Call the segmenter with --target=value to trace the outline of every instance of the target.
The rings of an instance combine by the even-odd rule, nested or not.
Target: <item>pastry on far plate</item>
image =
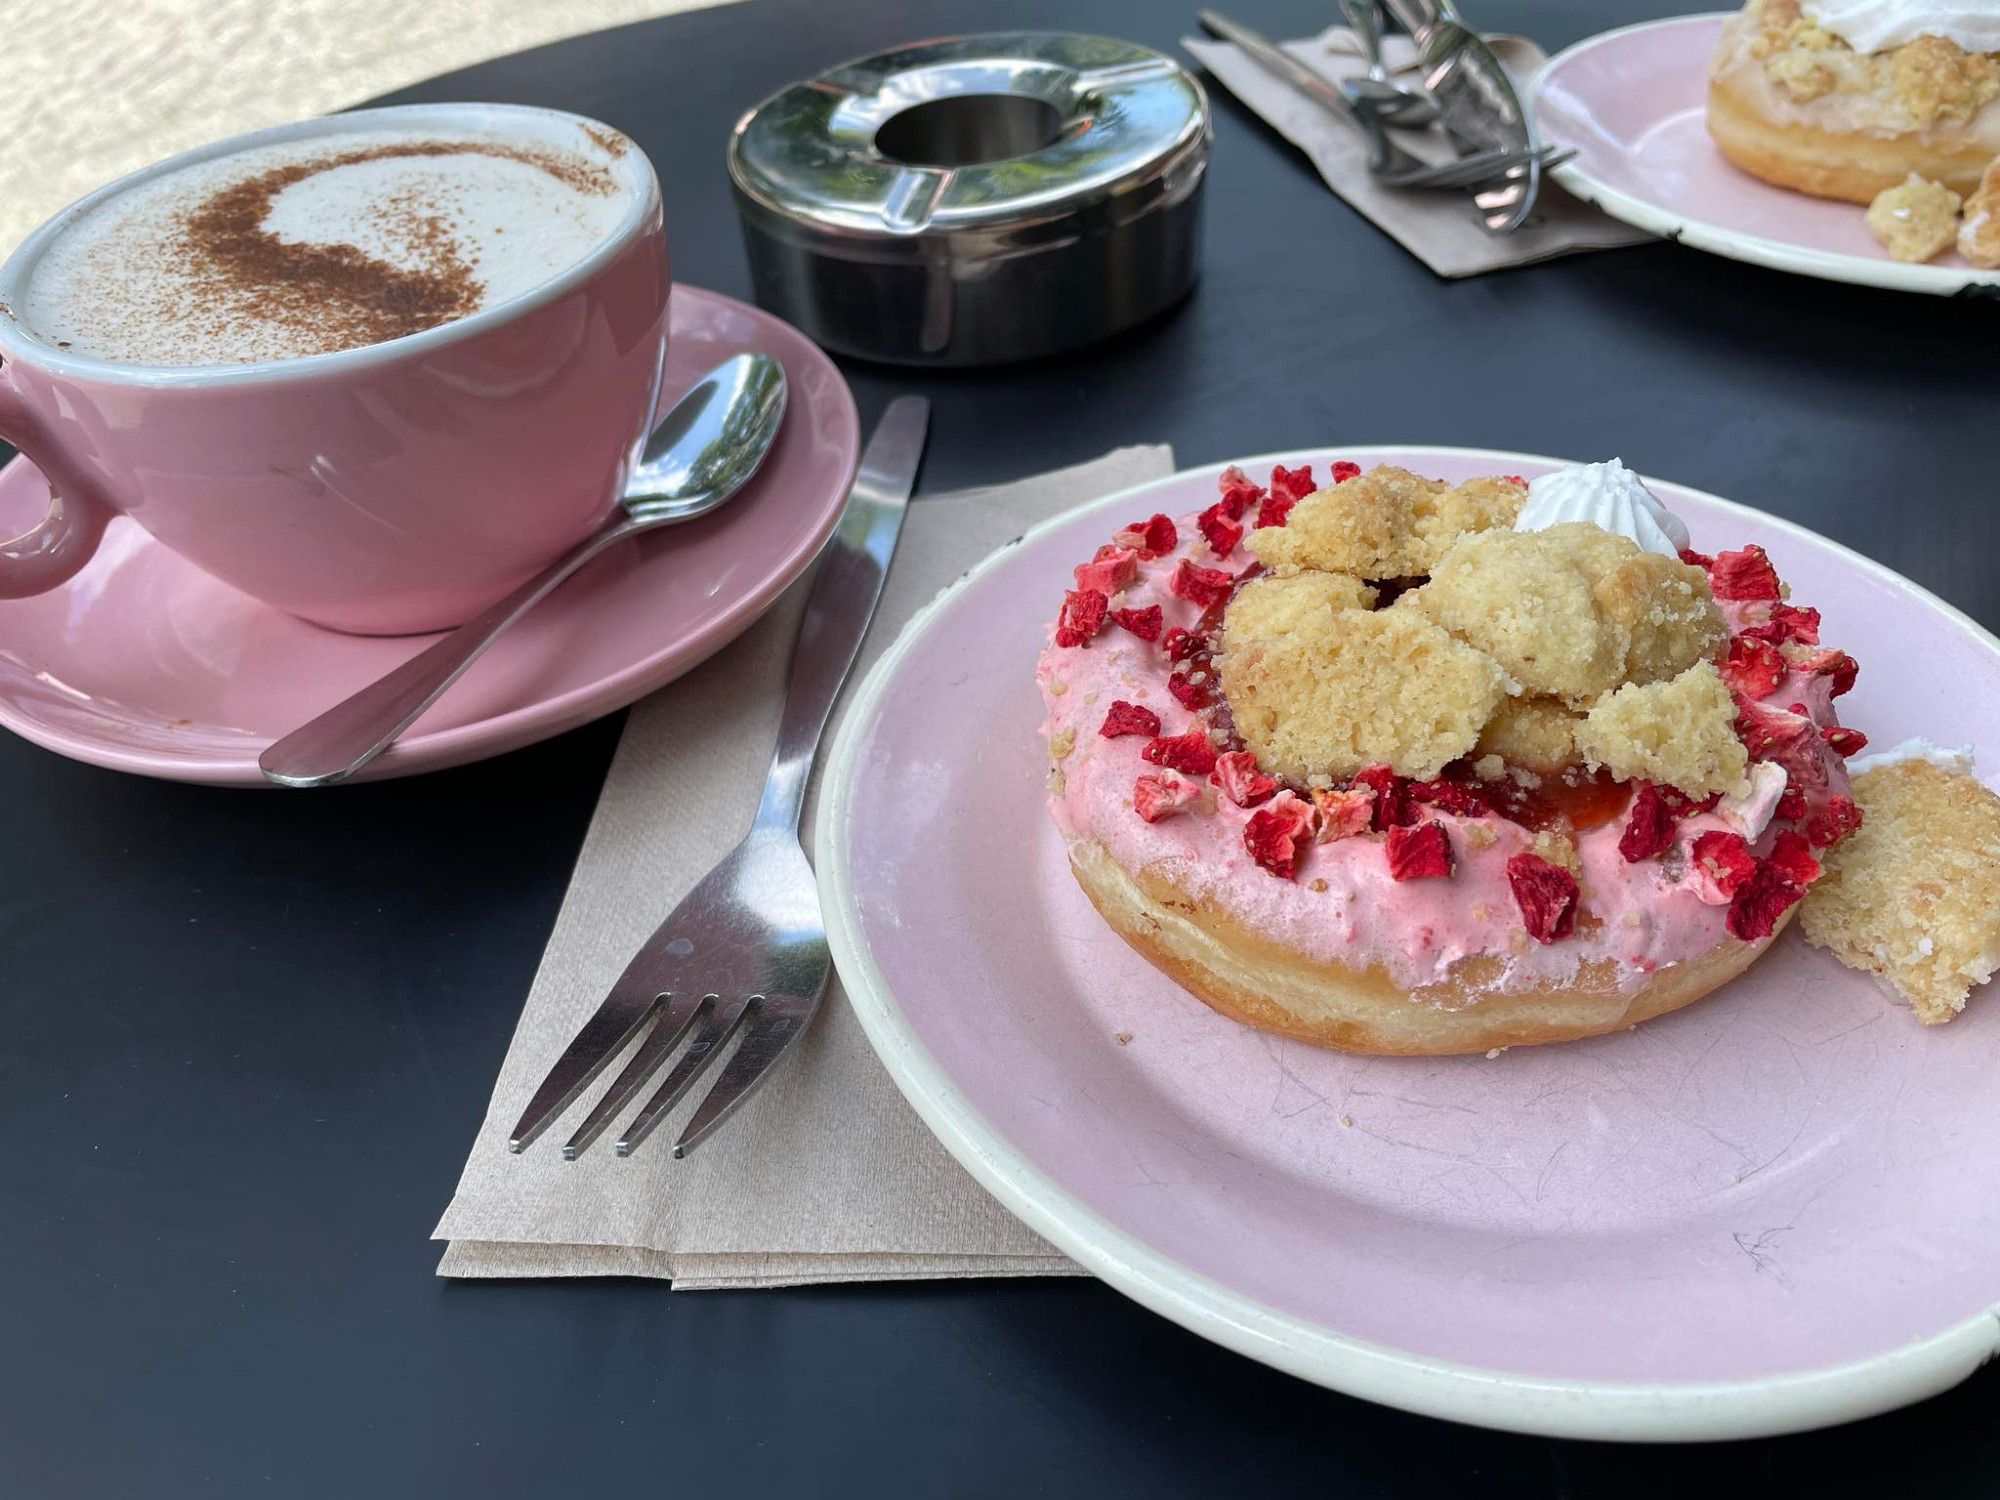
[[[1977,189],[1982,172],[2000,153],[2000,7],[1987,0],[1752,0],[1727,23],[1711,70],[1707,116],[1709,132],[1730,162],[1765,181],[1819,196],[1866,204],[1915,175],[1966,197]]]
[[[1628,1026],[1699,999],[1752,964],[1788,922],[1827,853],[1859,824],[1843,759],[1865,743],[1833,710],[1858,670],[1852,656],[1820,643],[1817,611],[1791,600],[1762,548],[1697,555],[1682,524],[1615,460],[1522,480],[1500,475],[1450,485],[1395,468],[1336,463],[1324,488],[1307,468],[1273,470],[1267,488],[1233,468],[1221,475],[1217,502],[1196,515],[1135,517],[1078,566],[1038,666],[1052,766],[1050,803],[1078,882],[1108,923],[1149,960],[1217,1010],[1254,1026],[1349,1051],[1430,1055],[1574,1039]]]

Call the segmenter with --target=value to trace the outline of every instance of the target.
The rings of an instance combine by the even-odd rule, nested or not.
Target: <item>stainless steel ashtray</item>
[[[1022,31],[927,42],[848,63],[775,94],[747,114],[732,133],[728,158],[757,300],[833,351],[911,364],[976,365],[1028,358],[1079,346],[1134,325],[1184,297],[1199,276],[1201,191],[1211,135],[1207,100],[1197,80],[1169,57],[1113,38]]]

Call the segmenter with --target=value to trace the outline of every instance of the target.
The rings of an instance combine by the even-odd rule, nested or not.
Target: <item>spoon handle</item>
[[[394,670],[270,745],[259,757],[259,766],[266,779],[284,786],[305,787],[336,783],[359,771],[389,746],[507,629],[582,566],[614,543],[648,528],[643,520],[623,518],[591,537],[499,602],[455,629]]]

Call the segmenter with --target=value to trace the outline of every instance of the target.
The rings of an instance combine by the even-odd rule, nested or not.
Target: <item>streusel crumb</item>
[[[1921,36],[1889,53],[1891,90],[1919,128],[1963,124],[2000,93],[2000,65],[1992,55],[1967,53],[1948,39],[1935,36]]]
[[[1376,591],[1359,580],[1340,573],[1307,572],[1287,575],[1264,575],[1243,585],[1231,600],[1225,616],[1227,629],[1241,639],[1266,639],[1282,634],[1315,617],[1326,617],[1338,611],[1350,609],[1368,610],[1375,603]]]
[[[1906,262],[1926,262],[1951,246],[1958,235],[1961,198],[1951,189],[1913,173],[1901,184],[1882,190],[1872,201],[1865,216],[1868,226],[1894,259]]]
[[[1619,780],[1646,779],[1669,785],[1691,795],[1734,791],[1743,786],[1749,758],[1734,730],[1737,708],[1715,665],[1702,661],[1666,682],[1626,685],[1598,700],[1577,728],[1577,743],[1588,764],[1605,767]]]
[[[1860,828],[1823,855],[1824,875],[1810,887],[1800,919],[1807,941],[1830,950],[1843,964],[1870,972],[1910,1003],[1917,1018],[1927,1024],[1945,1023],[1962,1011],[1973,985],[1985,983],[2000,965],[2000,797],[1969,775],[1913,758],[1866,770],[1853,779],[1853,792],[1865,815]]]
[[[1402,776],[1434,778],[1446,764],[1469,751],[1504,693],[1503,673],[1491,659],[1455,641],[1438,627],[1406,610],[1305,610],[1291,627],[1269,635],[1242,628],[1233,601],[1225,619],[1220,675],[1238,732],[1264,769],[1302,782],[1315,775],[1348,776],[1372,764],[1386,764]]]
[[[1750,28],[1749,53],[1761,62],[1767,77],[1793,101],[1803,104],[1830,94],[1876,94],[1891,102],[1909,130],[1964,124],[2000,94],[2000,59],[1991,54],[1968,53],[1946,38],[1927,35],[1875,54],[1857,54],[1845,41],[1806,18],[1797,0],[1749,0],[1743,13]]]
[[[1972,265],[1987,269],[2000,268],[2000,157],[1986,167],[1977,189],[1963,204],[1963,221],[1958,234],[1957,245],[1959,254]]]
[[[1463,641],[1491,655],[1530,693],[1558,697],[1581,707],[1624,683],[1663,680],[1724,648],[1728,634],[1702,569],[1642,551],[1634,542],[1585,523],[1568,523],[1537,532],[1488,531],[1463,537],[1439,564],[1429,583],[1407,596],[1408,602]]]
[[[1478,754],[1499,757],[1503,762],[1547,774],[1581,763],[1574,733],[1583,716],[1557,699],[1542,697],[1511,697],[1504,700],[1482,732],[1475,747]]]
[[[1280,573],[1315,568],[1373,581],[1426,575],[1453,543],[1466,533],[1512,525],[1526,492],[1503,478],[1475,479],[1454,487],[1389,464],[1305,497],[1291,510],[1286,526],[1251,531],[1245,545],[1269,568]]]

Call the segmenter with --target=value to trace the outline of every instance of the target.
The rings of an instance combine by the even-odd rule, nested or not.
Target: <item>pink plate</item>
[[[816,830],[823,898],[839,970],[873,1044],[907,1096],[953,1154],[1008,1207],[1086,1267],[1146,1305],[1227,1346],[1326,1385],[1414,1411],[1519,1430],[1593,1438],[1707,1439],[1804,1429],[1903,1404],[1957,1382],[1995,1351],[2000,1283],[1999,997],[1931,1030],[1794,933],[1723,993],[1631,1031],[1582,1043],[1438,1060],[1352,1057],[1279,1040],[1225,1021],[1155,971],[1102,923],[1074,883],[1045,806],[1046,760],[1033,667],[1071,568],[1122,522],[1206,505],[1219,465],[1148,485],[1054,520],[990,559],[916,618],[864,684],[834,751]],[[2000,745],[2000,640],[1901,577],[1795,525],[1683,487],[1656,485],[1704,550],[1762,542],[1801,599],[1823,609],[1827,641],[1854,647],[1863,667],[1845,716],[1884,743],[1919,732],[1941,742]],[[1546,471],[1553,459],[1434,448],[1341,450],[1361,463],[1397,462],[1446,478]],[[1242,460],[1252,473],[1330,456],[1322,451]]]
[[[672,400],[729,355],[754,349],[780,359],[789,379],[789,408],[781,435],[756,479],[738,498],[711,517],[621,546],[588,566],[502,639],[363,778],[387,778],[470,762],[543,739],[633,702],[689,669],[744,630],[815,558],[846,500],[858,454],[858,422],[846,382],[825,355],[791,327],[734,299],[680,284],[672,292],[670,345],[662,400]],[[434,636],[374,638],[328,632],[264,605],[201,571],[120,517],[90,564],[68,584],[35,598],[0,604],[0,724],[49,749],[94,764],[177,780],[262,786],[256,758],[266,744],[420,651]],[[0,529],[11,535],[45,514],[49,493],[39,473],[18,459],[0,473]]]
[[[1863,208],[1777,188],[1738,170],[1721,156],[1705,129],[1707,73],[1725,17],[1698,15],[1630,26],[1588,39],[1553,57],[1534,84],[1534,107],[1539,128],[1549,142],[1574,148],[1578,156],[1552,173],[1565,188],[1625,222],[1694,247],[1748,262],[1826,279],[1943,295],[2000,295],[2000,272],[1976,270],[1952,252],[1929,264],[1911,265],[1891,260],[1865,225]]]

